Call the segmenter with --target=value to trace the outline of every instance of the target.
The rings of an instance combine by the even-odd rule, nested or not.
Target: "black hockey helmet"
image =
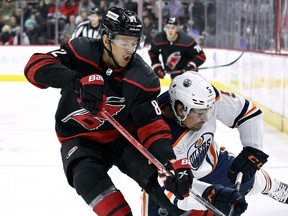
[[[168,24],[173,25],[178,25],[178,21],[176,17],[169,17],[168,19],[167,17],[165,24],[168,25]]]
[[[129,36],[135,36],[141,38],[143,34],[143,26],[140,20],[135,12],[121,8],[113,7],[111,7],[106,11],[102,17],[101,36],[105,35],[103,34],[107,34],[107,35],[110,40],[117,34]]]

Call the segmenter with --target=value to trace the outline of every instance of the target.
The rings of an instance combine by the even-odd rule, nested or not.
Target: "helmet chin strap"
[[[111,58],[114,63],[118,68],[122,68],[117,62],[114,57],[112,53],[112,49],[111,40],[109,39],[108,38],[109,42],[110,50],[106,48],[106,46],[104,44],[103,40],[101,40],[102,44],[104,48],[107,52],[109,57]],[[137,49],[138,48],[136,48],[132,55],[132,57],[133,57]]]
[[[175,115],[177,120],[178,124],[183,127],[187,127],[183,124],[183,121],[187,118],[188,114],[186,112],[184,118],[181,118],[181,117],[177,115],[178,114],[174,112]]]
[[[101,40],[105,50],[106,50],[109,56],[117,67],[120,68],[122,67],[116,62],[116,59],[115,61],[114,57],[112,53],[112,50],[111,41],[109,40],[110,51],[109,49],[107,49],[102,40]]]
[[[186,127],[183,123],[183,121],[187,118],[187,114],[183,119],[179,120],[181,119],[179,117],[178,123],[180,126],[185,127]]]

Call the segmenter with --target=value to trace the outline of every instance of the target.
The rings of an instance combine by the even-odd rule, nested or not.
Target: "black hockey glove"
[[[226,188],[221,185],[219,185],[215,184],[215,185],[210,186],[203,192],[202,197],[209,202],[219,210],[226,215],[228,215],[230,211],[232,203],[233,204],[235,205],[233,216],[240,215],[246,210],[248,205],[246,202],[245,197],[240,194],[236,189],[226,187]]]
[[[243,173],[242,183],[246,183],[247,182],[255,176],[256,171],[260,169],[267,161],[268,155],[261,151],[255,148],[251,147],[245,147],[236,158],[235,158],[230,167],[227,174],[229,179],[234,183],[235,183],[236,177],[239,172]]]
[[[104,81],[101,75],[96,74],[92,74],[85,77],[81,79],[76,79],[74,83],[74,87],[75,91],[79,92],[79,96],[78,100],[77,100],[81,107],[92,113],[92,115],[96,115],[103,107],[105,103],[106,99],[106,97],[104,93]]]
[[[161,65],[154,67],[152,65],[152,68],[154,68],[154,71],[159,78],[163,79],[165,77],[165,73]]]
[[[183,70],[183,72],[190,71],[198,71],[197,68],[196,64],[194,62],[190,61],[191,62],[188,62],[186,66]]]
[[[185,197],[189,196],[189,190],[192,186],[193,177],[191,169],[192,168],[188,159],[187,158],[183,158],[183,159],[178,160],[173,163],[168,162],[165,166],[166,168],[172,175],[166,177],[165,186],[166,189],[174,194],[177,198],[181,200]]]

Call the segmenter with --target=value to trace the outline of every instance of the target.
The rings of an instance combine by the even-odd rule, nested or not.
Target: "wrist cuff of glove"
[[[248,160],[254,165],[256,169],[259,169],[266,163],[269,156],[260,150],[257,149],[252,147],[246,147],[242,149],[243,153],[243,154],[247,156]]]
[[[178,160],[171,164],[171,165],[173,168],[175,170],[179,168],[184,169],[191,169],[191,167],[190,163],[188,159],[180,159],[182,160]]]
[[[266,159],[270,156],[268,155],[262,151],[252,147],[248,146],[249,147],[245,147],[244,150],[248,151],[254,154],[255,155],[260,157]]]
[[[224,188],[223,186],[219,184],[215,184],[215,185],[210,186],[207,188],[205,190],[202,195],[203,198],[213,204],[215,198],[217,193],[222,189]]]

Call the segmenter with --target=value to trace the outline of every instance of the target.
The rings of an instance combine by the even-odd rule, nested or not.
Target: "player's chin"
[[[203,124],[198,124],[193,126],[190,128],[192,131],[198,131],[202,128]]]
[[[120,62],[122,63],[118,64],[122,67],[126,67],[127,66],[129,62],[123,61]]]
[[[130,57],[128,58],[129,57],[122,59],[121,64],[122,67],[124,67],[128,65],[130,61],[131,58]]]

